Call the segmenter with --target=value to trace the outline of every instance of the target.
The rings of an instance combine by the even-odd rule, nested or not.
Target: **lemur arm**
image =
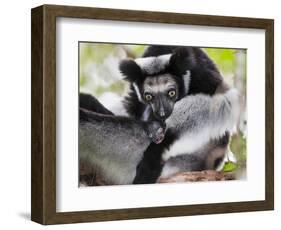
[[[201,94],[186,97],[177,102],[174,108],[172,115],[166,120],[167,128],[179,134],[179,141],[175,142],[163,155],[163,159],[166,160],[171,157],[188,153],[191,153],[197,150],[213,139],[218,139],[224,136],[226,132],[232,133],[239,118],[239,94],[237,90],[233,88],[228,90],[225,94],[216,94],[213,96],[209,96]]]
[[[213,137],[218,135],[223,134],[227,131],[232,131],[233,126],[235,125],[238,119],[239,113],[239,95],[238,91],[234,87],[223,94],[215,94],[214,96],[210,96],[202,94],[188,96],[182,99],[176,103],[173,111],[170,117],[166,120],[167,128],[174,129],[182,133],[195,133],[203,129],[208,128],[212,128],[211,132]]]
[[[86,109],[80,108],[79,111],[79,117],[80,125],[83,125],[84,123],[88,123],[88,125],[107,128],[112,129],[112,134],[115,133],[115,129],[120,129],[119,132],[132,132],[132,137],[134,137],[136,133],[143,131],[146,133],[149,138],[153,140],[158,137],[164,138],[164,134],[165,124],[157,121],[143,121],[139,120],[129,117],[104,114],[93,112]],[[121,135],[121,133],[117,133],[117,135]]]

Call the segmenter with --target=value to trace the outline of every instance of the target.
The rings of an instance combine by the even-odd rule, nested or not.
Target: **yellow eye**
[[[146,94],[145,97],[146,101],[151,101],[152,99],[153,98],[151,94]]]
[[[174,90],[170,90],[168,93],[168,94],[170,97],[174,97],[176,95],[176,91]]]

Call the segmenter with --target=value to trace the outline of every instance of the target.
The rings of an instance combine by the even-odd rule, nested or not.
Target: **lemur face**
[[[157,122],[159,121],[151,121],[146,123],[146,127],[145,128],[148,136],[153,142],[157,144],[161,143],[164,139],[165,135],[165,125],[162,123]]]
[[[178,90],[178,85],[173,75],[166,73],[167,74],[158,75],[151,77],[147,77],[144,81],[141,88],[142,88],[141,96],[144,103],[150,105],[156,118],[163,121],[167,119],[171,114],[173,110],[174,105],[178,98],[179,88]]]
[[[186,49],[179,48],[172,53],[156,56],[143,57],[132,60],[133,59],[128,59],[122,60],[119,67],[121,72],[125,77],[125,80],[129,81],[139,101],[146,105],[150,106],[156,118],[164,122],[172,113],[175,102],[188,93],[191,74],[191,69],[193,65],[193,61],[192,57]]]

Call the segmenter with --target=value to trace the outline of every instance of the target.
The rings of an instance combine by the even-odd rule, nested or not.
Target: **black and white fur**
[[[192,47],[150,46],[139,59],[122,61],[120,65],[120,70],[131,84],[131,91],[124,101],[125,108],[130,116],[143,120],[151,120],[156,119],[165,120],[173,114],[189,116],[187,111],[195,115],[193,119],[195,126],[203,121],[204,115],[208,108],[201,107],[193,111],[190,109],[199,104],[202,97],[204,96],[204,100],[211,100],[213,95],[219,92],[224,94],[229,88],[225,83],[221,75],[216,66],[212,61],[200,48]],[[200,155],[206,155],[213,144],[213,139],[215,139],[220,147],[221,139],[225,140],[229,135],[229,130],[222,126],[223,121],[218,119],[217,126],[213,126],[205,123],[205,130],[197,130],[196,136],[183,135],[179,128],[176,132],[167,125],[167,130],[164,141],[160,145],[151,144],[144,153],[143,160],[138,164],[137,173],[133,183],[154,183],[161,174],[162,168],[166,161],[164,169],[167,173],[168,162],[169,158],[174,158],[179,155],[189,154],[196,156],[200,151],[205,153]],[[192,104],[183,104],[175,110],[174,106],[178,104],[182,100],[192,95]],[[167,90],[172,85],[176,92],[176,96],[173,101],[167,96]],[[230,110],[225,111],[227,115],[224,122],[228,121],[227,117],[237,112],[233,108],[231,103],[237,103],[230,100]],[[176,127],[183,128],[183,124],[176,123],[182,119],[172,115],[173,119],[169,122],[174,122]],[[149,90],[149,94],[153,94],[153,100],[145,100],[147,88]],[[215,115],[217,111],[223,112],[220,108],[218,103],[218,107],[214,106],[211,110]],[[235,124],[235,120],[229,119],[232,126]],[[222,148],[226,150],[227,143]],[[162,78],[166,78],[164,85]],[[191,128],[187,133],[195,129]],[[200,143],[203,137],[204,143]],[[238,98],[237,93],[234,99]],[[184,129],[181,131],[188,131]]]
[[[234,127],[238,120],[239,116],[239,95],[237,89],[231,89],[223,94],[216,94],[211,97],[203,94],[193,95],[184,98],[176,103],[173,113],[171,115],[166,121],[167,128],[177,136],[177,140],[172,143],[162,154],[162,158],[165,163],[160,176],[167,176],[168,174],[187,171],[214,169],[218,164],[217,160],[222,160],[226,153],[229,140],[229,133],[234,132]],[[197,162],[194,159],[196,156]],[[193,158],[193,161],[189,162]]]
[[[120,70],[125,77],[125,79],[131,83],[131,91],[126,98],[125,96],[124,105],[129,115],[141,119],[148,108],[152,109],[150,104],[146,102],[144,98],[145,88],[148,85],[146,81],[153,81],[153,86],[155,91],[161,92],[161,87],[165,86],[161,80],[164,76],[174,82],[177,89],[177,94],[176,101],[187,95],[202,93],[209,95],[213,95],[219,85],[223,83],[223,79],[217,68],[210,58],[199,48],[191,47],[156,46],[151,46],[147,48],[142,57],[134,60],[129,59],[123,60],[120,64]],[[167,112],[164,117],[165,120],[172,113],[171,106],[163,105]],[[154,116],[159,118],[158,110],[154,111]]]
[[[160,178],[163,177],[168,177],[179,172],[199,171],[204,170],[212,170],[220,166],[223,159],[227,150],[229,139],[229,132],[221,138],[212,140],[195,151],[188,154],[179,155],[175,156],[171,156],[165,163],[162,170]]]
[[[79,143],[80,163],[84,161],[94,167],[97,174],[108,184],[131,184],[136,174],[136,168],[142,158],[143,153],[151,143],[151,139],[150,134],[163,138],[162,127],[157,121],[145,122],[131,118],[90,112],[96,110],[108,112],[94,97],[90,104],[80,103],[90,110],[80,109]],[[169,134],[181,138],[187,137],[186,141],[199,138],[201,130],[205,135],[197,145],[185,146],[189,149],[179,149],[182,151],[175,151],[165,152],[164,158],[167,158],[161,176],[165,176],[183,170],[183,171],[198,170],[204,168],[208,169],[214,167],[211,157],[221,158],[224,152],[223,150],[228,142],[228,136],[223,133],[232,129],[232,120],[236,120],[236,114],[231,113],[237,104],[236,90],[230,90],[226,94],[216,95],[213,98],[203,94],[184,98],[177,103],[171,115],[166,121]],[[207,132],[214,127],[220,127],[217,132]],[[218,136],[227,136],[224,138],[216,139]],[[177,155],[166,155],[174,153]],[[84,101],[86,97],[81,97]],[[186,155],[187,150],[190,154]]]

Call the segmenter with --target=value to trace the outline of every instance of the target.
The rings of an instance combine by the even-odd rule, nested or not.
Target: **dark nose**
[[[158,118],[159,119],[163,121],[164,121],[169,117],[170,113],[163,110],[164,111],[160,111],[156,114]]]
[[[156,104],[155,109],[155,114],[158,118],[159,119],[163,121],[165,121],[171,114],[172,110],[171,106],[165,99],[161,98],[160,98],[158,102],[158,104]]]

